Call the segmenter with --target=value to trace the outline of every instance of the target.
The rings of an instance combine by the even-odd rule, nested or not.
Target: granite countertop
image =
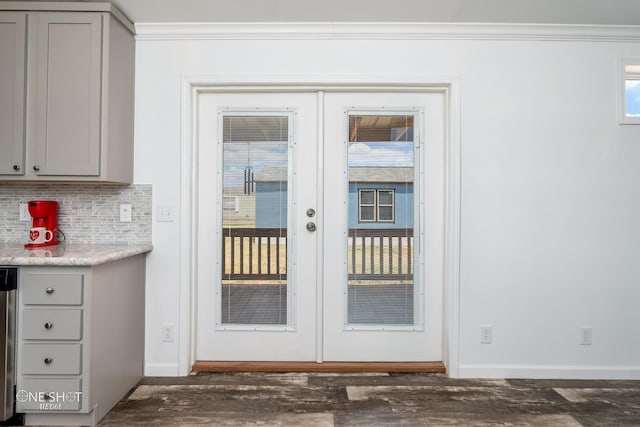
[[[125,243],[101,244],[63,244],[35,249],[25,249],[23,244],[13,243],[0,243],[0,265],[33,266],[41,265],[56,266],[92,266],[152,251],[152,243],[131,244]]]

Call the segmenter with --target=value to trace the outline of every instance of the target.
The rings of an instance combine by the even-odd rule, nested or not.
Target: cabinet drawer
[[[84,275],[80,274],[31,274],[27,273],[22,276],[21,287],[21,293],[24,305],[39,304],[82,305],[82,288]]]
[[[35,411],[40,410],[49,412],[53,410],[77,410],[81,409],[82,401],[81,379],[24,379],[17,385],[16,404],[16,412]]]
[[[46,309],[24,309],[22,320],[22,339],[27,340],[35,339],[42,340],[80,340],[82,337],[82,309]]]
[[[81,344],[25,344],[22,346],[21,365],[21,373],[26,375],[37,374],[54,374],[79,375],[81,372]]]

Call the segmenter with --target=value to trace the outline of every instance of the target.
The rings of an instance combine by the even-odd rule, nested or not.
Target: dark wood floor
[[[449,379],[440,374],[385,374],[267,373],[201,373],[189,377],[171,378],[146,378],[101,421],[101,427],[124,426],[315,426],[519,426],[574,426],[599,427],[640,426],[640,381],[511,380],[467,380]]]

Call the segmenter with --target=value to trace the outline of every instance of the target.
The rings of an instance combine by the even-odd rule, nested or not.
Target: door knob
[[[308,208],[306,212],[306,215],[310,218],[314,217],[316,213],[314,209],[312,208]]]
[[[306,229],[311,232],[312,232],[316,231],[316,227],[315,223],[312,222],[308,222],[306,225]]]

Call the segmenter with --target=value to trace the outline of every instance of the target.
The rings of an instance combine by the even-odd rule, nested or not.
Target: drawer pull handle
[[[44,361],[45,364],[48,365],[49,365],[53,362],[53,358],[45,358]]]
[[[49,294],[50,294],[54,293],[55,289],[51,287],[47,287],[46,289],[46,293]]]
[[[51,322],[46,322],[44,325],[45,329],[49,330],[53,328],[54,324]]]

